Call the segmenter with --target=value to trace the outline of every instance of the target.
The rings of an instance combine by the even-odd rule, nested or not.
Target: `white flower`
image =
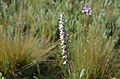
[[[65,58],[65,59],[69,56],[65,55],[61,58]]]
[[[64,65],[67,64],[67,61],[64,61],[63,65],[64,63]]]
[[[64,45],[60,48],[66,49],[67,47],[68,46]]]
[[[64,58],[64,63],[62,64],[68,64],[68,57],[67,46],[68,38],[67,40],[68,34],[67,35],[66,30],[64,24],[65,22],[64,17],[64,13],[61,13],[60,18],[59,24],[59,28],[60,34],[59,33],[60,37],[60,41],[62,41],[60,43],[62,51],[61,53],[62,55],[63,60]]]
[[[67,53],[67,51],[66,50],[62,50],[62,53],[61,54],[63,55]]]

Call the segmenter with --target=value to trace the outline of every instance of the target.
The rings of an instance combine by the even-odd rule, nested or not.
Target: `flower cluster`
[[[68,52],[67,48],[68,48],[67,44],[68,42],[67,35],[64,24],[65,22],[64,17],[64,13],[61,13],[60,16],[59,27],[60,35],[60,39],[61,43],[60,43],[62,51],[61,55],[62,53],[62,57],[64,60],[63,64],[66,65],[70,64],[69,63],[69,58],[68,54],[69,56]]]
[[[85,13],[87,15],[92,15],[92,9],[90,7],[86,6],[84,6],[82,12],[83,13]]]

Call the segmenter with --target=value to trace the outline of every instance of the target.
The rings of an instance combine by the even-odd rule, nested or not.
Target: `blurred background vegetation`
[[[0,0],[0,71],[6,79],[62,79],[65,77],[68,79],[68,74],[65,68],[62,64],[60,54],[61,50],[59,47],[59,33],[58,29],[59,25],[59,16],[61,12],[65,12],[65,18],[67,21],[65,25],[68,35],[69,33],[69,38],[71,42],[69,43],[70,61],[72,73],[70,77],[73,79],[111,79],[113,78],[120,79],[120,0]],[[92,10],[92,15],[87,15],[81,12],[84,6],[89,6]]]

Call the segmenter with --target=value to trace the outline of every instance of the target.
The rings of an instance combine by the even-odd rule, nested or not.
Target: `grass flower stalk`
[[[70,63],[69,62],[69,58],[68,45],[67,46],[68,41],[67,36],[68,36],[65,29],[65,24],[64,26],[65,22],[64,15],[63,11],[60,15],[59,27],[60,35],[60,40],[61,42],[60,43],[62,51],[61,54],[64,61],[63,62],[64,65],[67,66],[69,75],[71,74]]]

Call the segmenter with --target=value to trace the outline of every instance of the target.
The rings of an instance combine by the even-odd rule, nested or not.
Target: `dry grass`
[[[118,74],[119,73],[120,73],[118,69],[120,66],[120,65],[110,60],[116,59],[114,57],[115,53],[113,48],[116,43],[118,39],[119,38],[115,35],[118,35],[118,31],[116,29],[116,33],[112,36],[109,38],[105,37],[105,31],[104,27],[102,27],[98,24],[94,24],[92,25],[88,25],[89,29],[86,30],[88,31],[85,31],[78,36],[76,37],[77,36],[72,36],[72,40],[76,39],[76,41],[71,41],[73,42],[69,45],[71,46],[70,49],[72,57],[71,63],[73,66],[72,65],[72,70],[73,76],[72,74],[73,79],[75,79],[79,78],[80,74],[83,69],[85,69],[85,73],[83,77],[83,79],[97,79],[95,78],[102,79],[106,79],[106,75],[108,75],[113,77],[117,77],[120,75],[115,75],[114,73]],[[118,62],[119,62],[119,60],[115,60]],[[104,26],[103,24],[102,26]],[[115,71],[117,72],[114,72]]]
[[[33,29],[28,31],[25,33],[20,33],[19,31],[15,32],[15,35],[8,32],[6,31],[8,30],[3,30],[1,27],[0,31],[1,29],[0,36],[1,36],[0,41],[0,71],[4,73],[5,74],[10,75],[14,75],[15,73],[15,71],[17,71],[23,67],[35,61],[35,60],[39,61],[43,59],[44,57],[45,56],[53,49],[58,45],[58,42],[54,43],[49,43],[49,40],[46,40],[37,36],[36,34],[36,37]],[[34,64],[36,64],[35,62]]]

